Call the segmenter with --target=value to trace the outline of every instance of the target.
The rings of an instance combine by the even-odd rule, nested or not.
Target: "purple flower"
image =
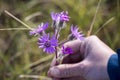
[[[82,40],[84,39],[84,33],[83,35],[80,31],[79,33],[78,30],[79,28],[77,26],[73,26],[72,24],[71,29],[72,38],[76,38]]]
[[[66,47],[62,46],[62,53],[65,54],[73,54],[73,52],[72,48],[68,47],[64,48]]]
[[[51,53],[50,54],[55,52],[55,47],[58,46],[58,41],[55,37],[54,34],[50,39],[50,34],[48,34],[44,33],[43,36],[40,37],[38,41],[39,48],[43,48],[43,51],[47,53]]]
[[[70,16],[69,18],[67,10],[66,12],[62,11],[63,12],[57,13],[52,12],[51,14],[52,20],[57,22],[58,21],[67,21],[65,22],[69,21]]]
[[[69,18],[68,14],[68,11],[64,12],[63,10],[60,14],[60,20],[63,21],[69,21],[70,16]]]
[[[52,12],[51,15],[53,21],[53,25],[56,29],[56,27],[61,27],[61,28],[65,27],[65,22],[68,22],[70,17],[68,16],[68,12],[66,11],[67,12],[61,11],[63,12],[57,13]]]
[[[39,24],[37,28],[32,30],[31,32],[30,30],[30,35],[36,35],[40,34],[40,33],[48,28],[49,24],[47,21],[45,24],[41,23],[40,26]]]

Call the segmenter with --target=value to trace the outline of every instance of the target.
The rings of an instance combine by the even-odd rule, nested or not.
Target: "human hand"
[[[68,42],[64,44],[64,46],[68,46],[72,48],[74,53],[70,55],[65,58],[64,58],[63,62],[64,63],[56,66],[55,65],[55,61],[54,59],[51,66],[53,66],[49,69],[48,74],[50,76],[56,80],[109,80],[108,74],[107,71],[107,64],[110,56],[115,53],[114,51],[105,44],[99,39],[95,36],[91,36],[86,38],[82,41],[78,40]]]

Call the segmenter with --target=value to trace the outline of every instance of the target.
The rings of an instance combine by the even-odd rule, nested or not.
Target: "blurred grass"
[[[2,11],[7,10],[17,17],[25,22],[26,23],[30,25],[28,26],[34,27],[36,26],[42,22],[47,22],[45,21],[51,22],[50,13],[52,11],[58,12],[59,11],[68,10],[70,17],[71,17],[66,29],[64,29],[61,33],[61,39],[66,38],[70,31],[69,32],[69,27],[71,24],[78,25],[81,30],[82,30],[84,34],[87,34],[87,32],[89,28],[95,13],[98,2],[98,0],[60,0],[62,1],[56,0],[0,0],[0,29],[7,28],[22,28],[26,27],[22,25],[21,24],[10,17]],[[36,43],[38,39],[31,36],[29,36],[28,30],[12,30],[10,31],[0,31],[0,80],[39,80],[37,79],[23,78],[19,78],[19,75],[24,74],[31,75],[35,75],[46,76],[47,71],[49,67],[51,61],[53,57],[53,55],[48,55],[42,52],[42,50],[38,48],[38,47]],[[101,31],[97,33],[97,36],[102,40],[114,50],[118,48],[120,48],[120,41],[119,43],[120,37],[120,4],[120,0],[102,0],[102,2],[98,11],[93,29],[92,34],[93,34],[108,20],[112,17],[116,18],[106,25],[104,27]]]

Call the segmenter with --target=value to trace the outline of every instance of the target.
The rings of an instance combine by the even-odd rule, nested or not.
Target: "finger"
[[[81,41],[79,40],[73,40],[75,41],[70,41],[64,44],[64,47],[68,47],[72,48],[73,52],[73,54],[69,54],[68,56],[64,57],[63,62],[64,63],[76,63],[82,60],[83,58],[82,54],[80,53],[80,49]]]
[[[74,64],[63,64],[56,66],[55,66],[49,69],[51,70],[48,71],[48,75],[52,77],[59,78],[65,78],[79,76],[85,76],[83,75],[84,73],[84,68],[86,68],[87,64],[86,66],[86,62],[82,61],[82,62]]]
[[[82,77],[78,76],[79,77],[75,77],[63,78],[59,80],[86,80]]]
[[[63,60],[62,64],[66,64],[67,63],[68,64],[77,63],[83,60],[83,57],[80,52],[72,54],[71,54],[64,57]]]
[[[52,80],[62,80],[59,78],[52,78]]]
[[[53,78],[53,80],[85,80],[83,77],[79,76],[78,77],[74,77],[64,78]]]
[[[75,77],[63,78],[59,79],[61,78],[57,79],[59,78],[55,78],[52,80],[87,80],[82,77],[78,76],[79,77]]]
[[[81,41],[79,40],[73,40],[75,41],[70,41],[64,44],[64,47],[68,47],[68,45],[71,49],[72,48],[74,54],[68,55],[65,57],[64,58],[62,63],[77,63],[77,62],[82,60],[83,58],[79,51],[80,51],[80,45]],[[54,66],[58,64],[57,62],[56,64],[56,59],[55,57],[52,61],[51,66]]]
[[[80,52],[72,54],[71,54],[64,57],[62,63],[62,64],[66,64],[67,63],[68,64],[77,63],[83,60],[83,57]],[[56,59],[55,56],[52,61],[50,66],[52,67],[59,64]]]
[[[79,40],[74,40],[72,41],[66,42],[64,45],[64,47],[68,47],[72,48],[74,54],[75,53],[76,53],[80,51],[80,45],[81,41]]]

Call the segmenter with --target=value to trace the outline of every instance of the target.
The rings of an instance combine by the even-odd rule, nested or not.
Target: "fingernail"
[[[57,67],[53,67],[49,69],[51,70],[48,71],[48,76],[53,77],[59,77],[60,73],[59,69]]]

